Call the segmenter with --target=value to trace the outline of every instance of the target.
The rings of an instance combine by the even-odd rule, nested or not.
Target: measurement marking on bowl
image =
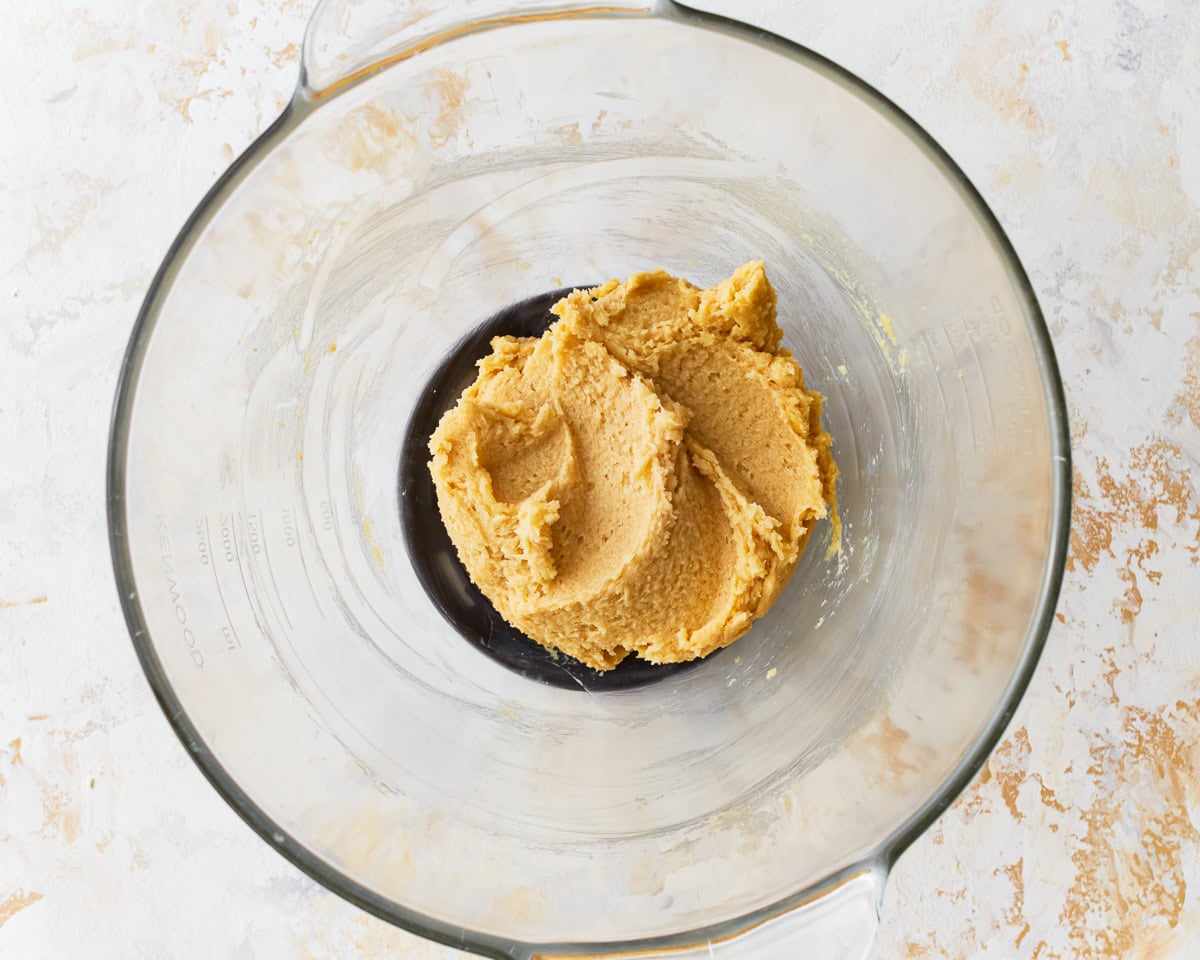
[[[213,575],[213,579],[217,595],[225,615],[227,625],[232,633],[237,646],[241,647],[241,642],[233,625],[233,619],[228,607],[220,582],[220,577],[215,563],[210,565]],[[205,536],[211,548],[212,541],[211,530],[207,516],[203,517]]]
[[[944,409],[949,410],[949,404],[941,383],[940,366],[932,340],[926,332],[921,332],[918,339],[924,348],[930,360],[934,380]]]
[[[1029,448],[1034,436],[1032,410],[1028,380],[1025,368],[1021,361],[1021,355],[1000,301],[994,296],[991,301],[992,317],[985,320],[987,330],[992,332],[991,346],[1002,348],[1002,354],[1010,364],[1016,382],[1009,396],[1016,402],[1010,402],[1003,423],[1003,429],[997,432],[997,440],[1009,454],[1016,455]]]
[[[293,625],[283,600],[283,596],[277,582],[265,535],[262,540],[263,557],[276,598],[279,612],[289,630],[295,629]],[[262,512],[260,507],[252,516],[256,517],[256,522],[261,522]]]
[[[233,513],[230,520],[231,540],[233,548],[234,558],[247,602],[253,615],[254,603],[245,575],[245,564],[242,559],[237,541],[236,522],[239,518],[245,526],[245,519],[237,513]],[[238,648],[242,646],[235,633],[234,639]]]
[[[984,395],[985,401],[990,401],[987,389],[986,376],[981,358],[977,349],[976,338],[982,336],[986,339],[988,332],[987,321],[977,317],[973,319],[968,316],[963,321],[965,336],[980,375],[980,381]],[[992,409],[990,402],[984,402],[991,434],[995,436],[996,430]],[[978,329],[972,331],[972,322]]]
[[[963,393],[966,415],[966,423],[970,432],[973,449],[978,453],[980,446],[976,427],[972,413],[970,395],[963,375],[962,366],[958,353],[950,333],[950,323],[941,330],[950,349],[950,354],[954,361],[956,378]]]
[[[251,612],[264,631],[269,629],[260,616],[254,600],[257,595],[251,592],[245,574],[246,569],[253,573],[255,568],[253,557],[259,554],[267,567],[268,575],[275,592],[274,597],[269,589],[262,591],[265,597],[264,616],[267,610],[291,629],[292,624],[284,608],[267,551],[265,532],[261,509],[245,512],[235,509],[232,513],[235,531],[235,546],[236,542],[237,525],[240,521],[244,541],[249,547],[249,559],[243,559],[242,550],[238,551],[242,580]]]
[[[175,618],[182,629],[181,636],[189,651],[189,656],[195,666],[202,669],[205,664],[205,658],[194,632],[189,624],[190,615],[183,600],[183,594],[180,584],[181,579],[170,537],[169,527],[164,516],[158,515],[158,546],[169,599]]]

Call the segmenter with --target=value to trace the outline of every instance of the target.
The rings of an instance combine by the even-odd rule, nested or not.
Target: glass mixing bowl
[[[993,216],[953,162],[894,104],[821,57],[769,34],[667,2],[421,4],[325,0],[305,38],[302,81],[288,109],[211,190],[171,248],[137,320],[117,396],[109,464],[109,522],[120,595],[141,660],[169,719],[211,782],[258,833],[310,875],[369,911],[430,938],[495,957],[747,951],[794,938],[814,955],[851,956],[869,944],[884,878],[898,854],[953,800],[994,744],[1029,678],[1052,616],[1067,540],[1070,470],[1063,398],[1047,333],[1028,281]],[[398,467],[409,417],[452,347],[504,304],[657,266],[709,285],[755,257],[766,260],[788,345],[826,401],[824,418],[840,467],[841,551],[822,524],[781,600],[736,646],[659,682],[607,693],[545,685],[506,669],[460,637],[417,581],[401,519]]]

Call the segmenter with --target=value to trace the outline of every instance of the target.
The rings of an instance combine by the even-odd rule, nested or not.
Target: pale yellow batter
[[[813,524],[832,510],[837,471],[820,421],[821,397],[805,388],[801,369],[780,343],[775,294],[760,262],[751,262],[716,287],[703,290],[659,270],[571,293],[552,308],[558,319],[541,339],[496,337],[477,380],[444,417],[431,440],[431,469],[445,526],[468,573],[505,619],[539,643],[604,671],[632,653],[656,663],[694,660],[736,640],[770,607],[787,583]]]

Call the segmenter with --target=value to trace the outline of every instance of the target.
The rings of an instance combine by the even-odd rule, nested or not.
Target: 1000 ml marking
[[[194,632],[189,624],[189,614],[184,602],[180,587],[178,570],[165,516],[159,515],[158,520],[159,549],[169,600],[175,617],[181,629],[181,637],[187,648],[191,659],[195,666],[203,668],[205,664],[205,657],[199,646]]]

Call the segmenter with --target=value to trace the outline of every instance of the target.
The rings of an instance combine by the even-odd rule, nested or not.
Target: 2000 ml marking
[[[205,657],[199,646],[194,632],[189,624],[189,614],[184,602],[179,582],[179,574],[165,516],[159,515],[158,520],[159,548],[168,596],[175,618],[181,629],[181,637],[187,648],[193,664],[200,669],[205,666]]]
[[[224,650],[232,652],[241,648],[241,642],[236,630],[221,583],[221,576],[217,568],[218,559],[236,568],[249,598],[234,532],[232,514],[220,514],[218,518],[218,534],[216,538],[212,537],[207,516],[202,516],[196,520],[196,534],[198,553],[201,565],[211,569],[216,596],[225,615],[225,623],[219,625]]]

